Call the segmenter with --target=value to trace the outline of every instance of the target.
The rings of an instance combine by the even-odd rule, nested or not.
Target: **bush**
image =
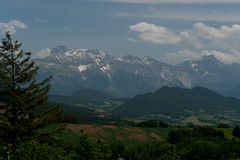
[[[29,141],[28,141],[20,143],[17,148],[16,153],[13,155],[11,151],[11,145],[6,145],[10,147],[1,147],[0,152],[0,160],[10,159],[17,160],[41,160],[45,159],[56,160],[70,160],[77,156],[73,153],[74,152],[68,153],[62,149],[64,148],[51,146],[46,143],[44,143],[42,144],[37,141],[33,140]]]
[[[217,127],[218,128],[230,128],[229,125],[223,123],[219,123]]]
[[[81,135],[79,138],[79,143],[76,148],[75,150],[81,160],[87,160],[104,159],[109,159],[111,157],[111,153],[112,153],[110,148],[109,145],[106,144],[101,142],[100,140],[97,142],[94,141],[89,138],[85,135]]]
[[[152,128],[157,127],[167,128],[168,126],[168,124],[162,121],[152,120],[147,120],[149,121],[144,121],[139,123],[139,124],[136,125],[139,127],[148,127]]]
[[[181,142],[182,139],[189,138],[196,138],[208,140],[218,139],[223,139],[224,137],[224,132],[222,131],[217,130],[213,128],[207,127],[196,127],[192,129],[181,129],[171,130],[168,135],[168,142],[172,144],[175,144]]]
[[[131,145],[123,143],[114,143],[111,145],[112,151],[113,149],[112,159],[122,158],[124,159],[143,160],[148,160],[146,159],[155,160],[165,160],[165,159],[169,160],[173,160],[177,159],[177,154],[175,146],[172,145],[165,142],[147,142],[149,143],[133,144]]]
[[[216,143],[210,141],[210,142],[206,140],[196,139],[192,139],[188,141],[187,141],[186,145],[187,145],[185,152],[185,153],[182,154],[181,158],[184,159],[190,159],[188,160],[197,159],[218,159],[217,156],[217,144],[214,144]]]

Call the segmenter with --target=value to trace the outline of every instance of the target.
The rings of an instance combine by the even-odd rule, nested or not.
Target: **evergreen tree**
[[[35,110],[46,103],[47,98],[47,94],[50,88],[49,79],[50,81],[51,77],[39,82],[36,81],[36,77],[38,69],[35,65],[33,61],[30,60],[31,53],[21,50],[21,43],[17,41],[13,41],[10,34],[7,32],[0,45],[0,140],[0,144],[5,145],[10,144],[11,149],[13,156],[16,152],[17,144],[27,138],[31,137],[36,129],[45,125],[55,120],[61,116],[62,110],[56,107],[46,111],[38,112]]]
[[[233,129],[232,135],[238,138],[240,138],[240,129],[238,125],[234,127],[236,128]]]

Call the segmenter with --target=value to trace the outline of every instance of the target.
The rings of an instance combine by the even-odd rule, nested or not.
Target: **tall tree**
[[[238,138],[240,138],[240,129],[238,125],[236,126],[235,126],[233,130],[232,135]]]
[[[57,119],[62,114],[62,110],[57,107],[48,110],[43,112],[37,112],[36,109],[45,104],[47,98],[47,94],[50,88],[49,79],[50,81],[51,77],[45,79],[39,82],[37,82],[36,78],[38,67],[35,66],[34,61],[29,60],[32,53],[21,50],[21,43],[17,41],[13,41],[9,32],[7,32],[0,45],[0,131],[1,143],[10,144],[11,146],[11,150],[14,155],[15,151],[16,153],[17,143],[32,135],[36,129],[45,125]]]

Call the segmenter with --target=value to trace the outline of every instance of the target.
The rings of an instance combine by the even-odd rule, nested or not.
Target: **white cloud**
[[[206,21],[225,22],[240,22],[239,16],[240,18],[240,12],[222,12],[213,10],[207,11],[202,11],[182,10],[171,10],[163,9],[159,10],[155,9],[151,9],[149,10],[138,12],[121,12],[113,13],[112,16],[115,17],[124,17],[143,18],[155,18],[164,19],[177,20],[196,21]]]
[[[135,43],[133,42],[136,42],[136,39],[132,38],[127,38],[127,41]]]
[[[223,25],[218,28],[212,27],[202,23],[193,23],[193,29],[184,31],[176,32],[163,26],[158,26],[150,23],[142,22],[135,25],[132,25],[129,27],[131,31],[136,32],[138,37],[140,41],[149,42],[155,44],[183,44],[189,47],[194,48],[203,48],[213,50],[217,50],[221,49],[226,50],[240,50],[240,44],[239,46],[240,38],[240,24],[234,24],[230,26]]]
[[[230,27],[226,26],[225,25],[220,27],[219,29],[212,27],[209,26],[202,23],[196,23],[193,25],[195,30],[201,35],[202,35],[203,38],[207,38],[212,40],[213,39],[222,39],[227,38],[233,36],[240,36],[240,26],[239,24],[235,24]]]
[[[194,23],[192,29],[188,30],[175,32],[172,30],[162,26],[158,26],[153,24],[149,24],[145,22],[142,22],[135,25],[129,26],[130,30],[136,32],[138,37],[140,41],[153,43],[154,44],[170,44],[174,45],[178,44],[179,48],[186,48],[176,52],[166,54],[163,58],[164,61],[170,63],[178,63],[186,60],[200,57],[204,55],[213,55],[217,57],[217,58],[225,63],[240,62],[240,44],[239,46],[240,38],[240,25],[236,24],[229,26],[224,25],[219,27],[214,27],[201,23]]]
[[[104,2],[121,3],[126,3],[143,4],[173,4],[177,3],[182,4],[221,4],[221,3],[225,4],[240,3],[240,1],[238,0],[97,0],[100,1]]]
[[[0,32],[3,33],[7,32],[8,31],[12,34],[13,34],[17,31],[15,30],[19,28],[21,29],[25,29],[27,28],[26,23],[25,25],[22,21],[16,20],[12,20],[8,22],[0,22]]]
[[[44,49],[43,49],[36,53],[34,57],[37,58],[44,58],[50,55],[51,50],[48,48]]]
[[[224,50],[224,52],[233,50],[237,50],[240,51],[240,44],[239,46],[240,38],[240,26],[239,24],[235,24],[231,26],[227,26],[225,25],[221,26],[218,28],[209,26],[205,24],[201,23],[195,23],[193,26],[194,29],[193,30],[194,36],[200,40],[201,42],[205,44],[205,48],[208,49],[220,50]]]
[[[180,42],[181,40],[179,36],[178,36],[172,31],[166,28],[161,26],[157,26],[153,24],[151,24],[144,22],[140,22],[140,23],[133,25],[129,26],[129,29],[134,32],[137,32],[138,34],[139,39],[146,42],[150,42],[156,44],[176,44]]]
[[[208,53],[211,55],[213,55],[221,61],[225,63],[230,64],[234,62],[235,62],[239,63],[240,57],[240,55],[234,55],[231,53],[225,53],[218,51],[212,51]]]
[[[172,64],[178,64],[188,60],[196,59],[201,57],[205,55],[213,55],[219,60],[223,62],[223,63],[230,64],[234,62],[235,62],[239,63],[240,59],[240,55],[238,54],[229,53],[225,53],[220,51],[213,50],[209,51],[210,50],[195,51],[187,49],[183,50],[182,50],[175,52],[171,53],[167,53],[162,59],[162,61]]]
[[[44,23],[48,21],[47,19],[35,18],[34,17],[34,21],[41,23]]]
[[[180,39],[181,37],[182,42],[184,42],[187,46],[195,48],[203,48],[205,47],[204,43],[200,41],[198,37],[196,37],[194,32],[191,30],[187,31],[184,31],[179,33]]]
[[[206,55],[206,53],[202,52],[198,52],[192,51],[188,49],[183,49],[185,50],[181,50],[176,52],[171,53],[167,53],[162,59],[162,61],[163,61],[170,64],[178,64],[187,60],[190,60],[198,58],[204,55]]]

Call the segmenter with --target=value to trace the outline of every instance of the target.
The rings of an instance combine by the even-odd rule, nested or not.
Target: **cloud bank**
[[[44,23],[49,21],[47,19],[37,18],[38,17],[34,18],[34,21],[41,23]]]
[[[21,21],[14,19],[16,20],[11,20],[8,22],[0,22],[0,31],[3,35],[5,32],[9,32],[8,31],[12,34],[14,34],[18,28],[21,29],[26,29],[27,27],[28,26]]]
[[[176,44],[180,42],[181,41],[180,37],[175,34],[175,33],[168,29],[162,26],[157,26],[153,24],[151,24],[144,22],[140,22],[142,23],[137,23],[139,24],[129,26],[129,29],[134,32],[137,32],[138,34],[138,36],[142,41],[149,42],[157,44]]]
[[[200,56],[207,55],[214,55],[220,60],[226,63],[240,62],[240,44],[239,46],[240,38],[240,24],[234,24],[230,26],[223,25],[218,28],[207,25],[203,23],[194,23],[191,30],[182,31],[178,31],[178,32],[166,27],[148,23],[146,22],[141,22],[134,25],[129,26],[130,31],[134,32],[137,36],[131,39],[136,39],[139,41],[155,44],[162,45],[177,45],[183,47],[185,46],[186,49],[173,53],[166,54],[164,59],[168,62],[172,61],[174,63],[178,63],[185,60],[190,59],[196,58]]]

